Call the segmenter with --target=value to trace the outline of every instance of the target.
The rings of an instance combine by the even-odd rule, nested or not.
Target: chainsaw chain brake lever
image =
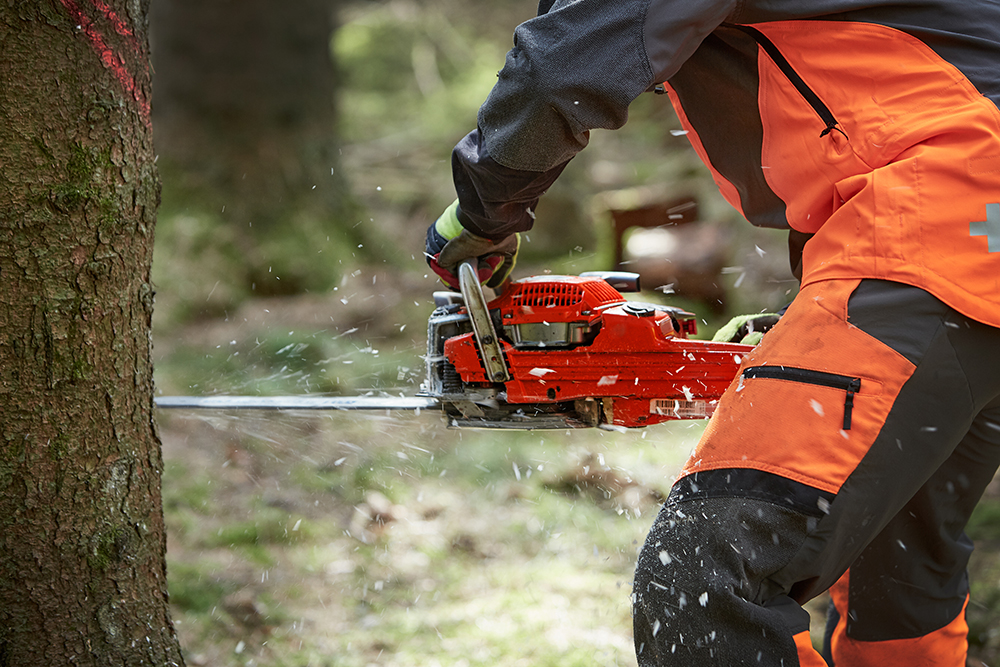
[[[470,319],[475,339],[481,355],[488,377],[494,382],[505,382],[511,379],[508,367],[503,355],[501,345],[488,309],[487,302],[478,276],[477,259],[465,259],[458,267],[458,275],[460,288]]]

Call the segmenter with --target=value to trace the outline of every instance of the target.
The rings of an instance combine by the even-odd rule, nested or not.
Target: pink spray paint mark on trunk
[[[74,0],[60,0],[84,34],[99,57],[104,67],[111,71],[125,91],[136,101],[145,124],[150,127],[150,103],[139,87],[134,77],[126,68],[124,59],[109,46],[104,36]],[[126,38],[137,53],[142,53],[139,44],[133,33],[114,11],[102,0],[91,0],[91,4],[105,16],[119,34]]]
[[[131,46],[137,53],[141,53],[141,48],[137,39],[132,31],[128,26],[107,4],[104,0],[91,0],[91,4],[101,12],[105,17],[114,27],[116,32],[120,35],[127,38]]]

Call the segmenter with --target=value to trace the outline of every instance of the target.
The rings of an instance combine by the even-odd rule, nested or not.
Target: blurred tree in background
[[[155,89],[154,120],[157,149],[165,183],[165,241],[176,251],[165,261],[177,264],[181,274],[188,269],[182,254],[193,254],[220,274],[220,303],[224,304],[244,293],[288,294],[328,288],[340,273],[337,260],[349,257],[371,230],[358,224],[358,210],[343,174],[335,128],[338,76],[331,57],[330,42],[340,4],[338,0],[301,0],[291,5],[260,0],[246,0],[237,4],[221,0],[160,0],[152,6],[151,23]],[[302,254],[327,253],[326,262],[302,262]]]

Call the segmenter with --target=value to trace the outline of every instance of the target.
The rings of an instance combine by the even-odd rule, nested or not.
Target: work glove
[[[731,342],[755,345],[759,343],[765,332],[772,328],[780,320],[780,315],[772,313],[756,314],[737,316],[733,318],[725,325],[718,330],[713,338],[713,342]]]
[[[480,282],[491,288],[499,287],[509,276],[515,265],[520,242],[520,235],[515,233],[498,242],[475,235],[464,228],[457,218],[458,203],[456,199],[428,229],[425,247],[425,256],[430,267],[449,288],[459,290],[459,283],[457,275],[459,265],[463,260],[476,258],[478,262],[478,275]]]

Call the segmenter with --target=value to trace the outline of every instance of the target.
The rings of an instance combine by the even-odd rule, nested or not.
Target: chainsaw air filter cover
[[[601,279],[564,276],[539,276],[515,282],[502,296],[491,303],[489,308],[500,310],[503,331],[517,349],[555,347],[569,347],[592,341],[600,321],[600,309],[624,301],[622,295]]]

